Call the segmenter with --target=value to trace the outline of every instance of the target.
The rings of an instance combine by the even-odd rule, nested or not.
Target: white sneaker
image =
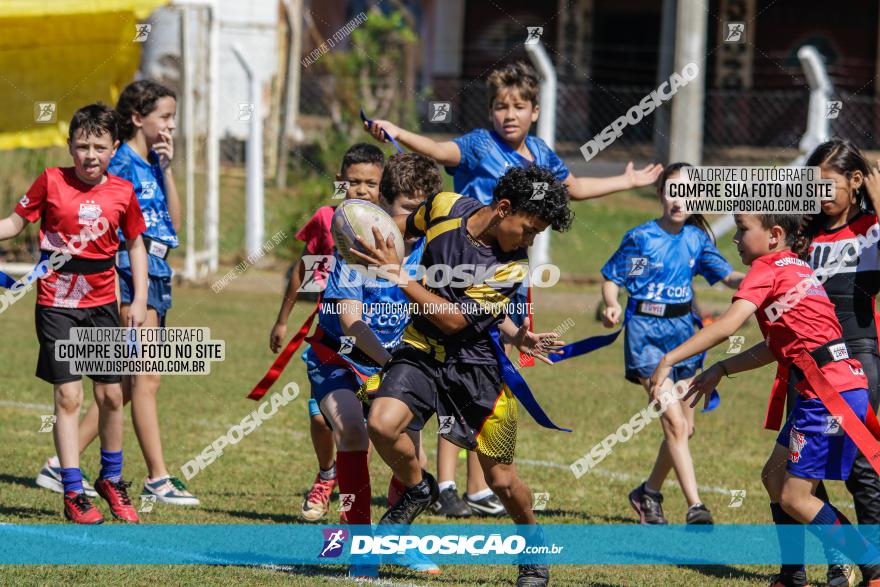
[[[141,495],[155,495],[157,502],[171,504],[186,506],[196,506],[200,504],[200,501],[188,491],[184,483],[174,476],[169,476],[160,479],[154,482],[150,482],[148,478],[144,481],[143,491]]]
[[[35,481],[38,486],[60,494],[64,493],[62,480],[60,463],[57,457],[53,457],[48,459],[39,473]],[[83,472],[83,478],[82,483],[85,494],[90,497],[96,497],[98,495],[87,476]]]

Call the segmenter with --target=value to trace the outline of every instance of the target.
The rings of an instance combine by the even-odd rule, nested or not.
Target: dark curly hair
[[[436,163],[428,157],[415,153],[400,153],[390,157],[387,162],[383,171],[379,188],[381,196],[391,205],[401,193],[408,193],[420,197],[429,198],[442,190],[442,179]]]
[[[70,122],[68,138],[72,142],[78,130],[82,130],[85,139],[92,135],[98,136],[105,133],[109,134],[114,144],[119,136],[119,122],[115,111],[108,106],[99,102],[82,107],[75,112]]]
[[[808,261],[810,246],[813,239],[805,231],[808,220],[807,216],[792,214],[756,214],[763,228],[769,229],[773,226],[779,226],[784,230],[786,244],[801,260]]]
[[[138,80],[125,87],[118,100],[116,107],[116,111],[119,116],[119,125],[120,129],[119,136],[120,140],[127,141],[135,135],[135,128],[131,117],[135,112],[145,117],[155,110],[157,101],[164,97],[170,97],[176,99],[175,93],[170,89],[156,82],[149,80]]]
[[[493,193],[495,203],[503,199],[510,201],[513,212],[521,212],[534,215],[551,225],[553,231],[564,232],[570,228],[575,214],[569,209],[569,198],[566,186],[548,169],[535,165],[526,168],[514,167],[507,171],[497,183]],[[547,185],[541,198],[533,198],[538,183]]]

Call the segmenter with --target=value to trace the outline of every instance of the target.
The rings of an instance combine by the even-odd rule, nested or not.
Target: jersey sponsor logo
[[[646,295],[647,299],[661,298],[661,297],[677,299],[690,299],[691,295],[691,289],[690,285],[676,286],[669,286],[665,283],[647,283],[648,291]]]
[[[26,194],[19,199],[19,204],[24,207],[29,206],[27,205],[31,202],[29,198]]]
[[[802,455],[802,450],[806,443],[806,438],[803,433],[799,432],[793,428],[790,430],[789,451],[790,453],[789,460],[794,463],[798,463]]]
[[[85,226],[92,226],[102,214],[101,206],[92,200],[87,200],[86,202],[80,203],[78,216],[79,224]]]

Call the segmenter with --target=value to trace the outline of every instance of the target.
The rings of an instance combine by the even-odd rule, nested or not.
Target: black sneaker
[[[705,505],[701,503],[698,503],[688,509],[686,516],[686,523],[689,525],[712,525],[714,522],[711,513]]]
[[[543,587],[548,586],[550,574],[548,565],[526,564],[522,564],[517,566],[519,572],[516,584],[517,587]]]
[[[493,517],[504,516],[507,512],[497,495],[493,494],[479,500],[474,500],[464,493],[464,503],[472,510],[475,515],[491,516]]]
[[[431,509],[434,513],[453,518],[467,517],[471,516],[471,509],[458,495],[454,485],[441,490],[439,494],[439,498],[431,504]]]
[[[421,482],[405,491],[396,504],[387,510],[380,520],[378,524],[393,525],[410,525],[416,517],[428,508],[432,502],[436,500],[439,495],[439,489],[435,479],[428,472],[422,471],[423,477]]]
[[[854,587],[856,578],[854,566],[843,564],[837,564],[835,565],[829,565],[827,572],[827,585],[830,587]]]
[[[643,483],[635,489],[630,492],[629,497],[630,504],[639,516],[641,524],[669,524],[663,513],[662,506],[663,497],[659,492],[655,495],[648,494],[645,490],[645,484]]]
[[[793,573],[779,573],[773,576],[769,585],[769,587],[805,587],[807,584],[807,579],[805,570],[800,570]]]

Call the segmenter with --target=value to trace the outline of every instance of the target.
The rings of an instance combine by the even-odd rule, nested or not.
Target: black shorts
[[[52,384],[59,384],[82,380],[82,375],[70,373],[70,361],[55,361],[55,341],[60,340],[68,340],[70,336],[70,329],[74,327],[120,327],[120,318],[116,302],[100,306],[85,308],[65,308],[36,305],[35,325],[40,348],[36,376]],[[121,383],[121,375],[88,375],[89,378],[98,383]]]
[[[394,351],[384,371],[380,388],[374,397],[391,397],[404,402],[413,414],[413,419],[408,427],[412,430],[421,430],[432,415],[437,414],[442,436],[457,446],[477,451],[502,463],[511,464],[515,452],[517,425],[517,403],[511,392],[502,383],[498,365],[468,364],[449,362],[440,363],[425,353],[407,345],[403,345]]]

